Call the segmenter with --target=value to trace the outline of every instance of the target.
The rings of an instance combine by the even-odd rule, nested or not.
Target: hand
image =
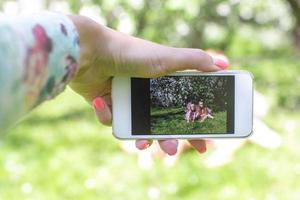
[[[111,81],[113,76],[119,75],[123,75],[148,78],[162,76],[177,71],[188,69],[195,69],[201,71],[216,71],[228,68],[228,65],[225,61],[218,59],[214,59],[205,52],[199,49],[177,48],[169,47],[161,45],[123,34],[103,26],[86,17],[80,16],[70,16],[77,28],[80,36],[81,49],[80,68],[78,72],[70,84],[71,88],[84,97],[88,102],[92,103],[100,122],[106,125],[111,125],[112,118],[111,105]],[[169,155],[173,155],[177,153],[178,140],[164,140],[159,142],[161,149]],[[189,140],[190,144],[201,153],[206,152],[206,145],[204,140]],[[151,145],[153,141],[143,140],[139,140],[135,142],[138,149],[145,149]]]

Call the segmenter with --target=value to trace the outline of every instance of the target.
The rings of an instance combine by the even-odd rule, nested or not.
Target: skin
[[[81,95],[90,103],[94,105],[95,112],[99,120],[102,124],[110,126],[112,121],[111,81],[113,76],[122,75],[148,78],[162,76],[177,71],[189,69],[193,69],[201,71],[218,71],[227,68],[228,64],[224,61],[218,59],[214,59],[204,51],[199,49],[179,48],[169,47],[126,35],[101,25],[86,17],[75,15],[69,16],[76,26],[80,36],[81,55],[80,62],[80,67],[78,72],[70,83],[71,88]],[[174,155],[177,151],[178,141],[173,139],[159,141],[160,148],[169,155]],[[189,140],[190,144],[199,152],[203,154],[206,150],[206,144],[204,140]],[[152,141],[146,140],[136,140],[136,147],[141,150],[148,148],[152,143]]]

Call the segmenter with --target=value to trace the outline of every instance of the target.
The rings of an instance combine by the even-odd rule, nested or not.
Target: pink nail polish
[[[170,156],[174,156],[177,152],[177,149],[171,152],[168,152],[169,157]]]
[[[206,152],[208,150],[206,149],[208,148],[204,147],[200,149],[198,149],[198,151],[201,155],[202,154]]]
[[[166,140],[168,141],[164,141],[164,144],[166,152],[169,156],[172,156],[176,154],[177,152],[177,148],[178,144],[177,141],[173,142],[175,141],[170,141]]]
[[[220,59],[214,59],[214,64],[220,68],[224,70],[228,68],[229,64],[225,61]]]
[[[103,99],[99,97],[98,97],[94,99],[93,102],[93,106],[94,106],[96,110],[102,110],[103,109],[105,105]]]
[[[137,145],[137,148],[141,150],[143,150],[149,147],[150,145],[148,141],[146,140],[144,141],[139,141]]]

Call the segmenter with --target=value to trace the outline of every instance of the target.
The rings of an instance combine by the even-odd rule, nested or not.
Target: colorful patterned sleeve
[[[66,85],[74,75],[78,68],[80,48],[79,47],[79,39],[77,31],[73,23],[67,16],[55,13],[46,13],[32,16],[11,18],[0,16],[0,132],[12,125],[16,123],[19,119],[36,106],[46,100],[54,97],[62,91],[63,91]]]

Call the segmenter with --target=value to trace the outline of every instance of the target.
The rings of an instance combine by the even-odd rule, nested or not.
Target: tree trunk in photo
[[[300,0],[286,0],[290,6],[292,10],[292,12],[296,22],[294,23],[296,23],[294,29],[294,35],[296,48],[300,51]]]

